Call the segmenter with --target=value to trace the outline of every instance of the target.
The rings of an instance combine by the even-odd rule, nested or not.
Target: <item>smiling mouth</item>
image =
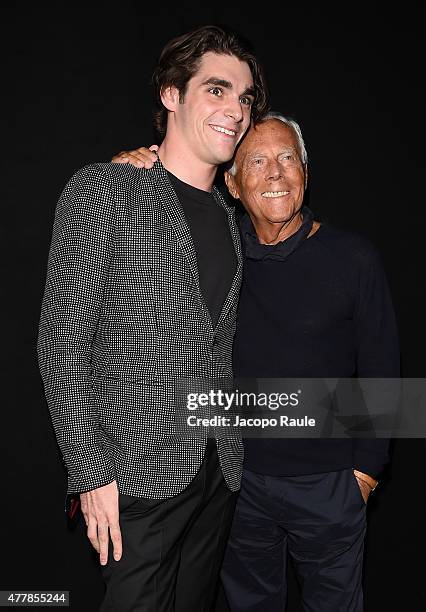
[[[290,194],[290,191],[266,191],[268,192],[264,192],[261,194],[263,197],[270,198],[275,198],[285,196]]]
[[[232,130],[224,128],[224,127],[214,125],[210,124],[210,127],[214,130],[220,133],[222,133],[232,137],[234,137],[236,136],[236,132]]]

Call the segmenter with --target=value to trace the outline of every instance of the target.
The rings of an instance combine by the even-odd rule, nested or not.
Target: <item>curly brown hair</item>
[[[254,100],[251,111],[252,119],[256,124],[268,110],[268,95],[263,68],[253,53],[249,44],[241,39],[236,33],[218,26],[209,25],[197,28],[185,34],[173,39],[164,47],[153,75],[152,80],[155,91],[154,125],[161,139],[166,134],[168,112],[161,100],[161,93],[168,87],[173,86],[178,89],[180,102],[183,102],[188,82],[199,69],[202,57],[205,53],[210,52],[225,55],[232,55],[248,64],[252,74],[254,86]]]

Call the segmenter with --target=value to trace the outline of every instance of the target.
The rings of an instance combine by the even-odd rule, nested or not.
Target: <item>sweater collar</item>
[[[303,206],[301,211],[303,218],[302,224],[298,230],[286,239],[274,245],[266,245],[259,243],[254,227],[248,214],[244,214],[240,221],[240,226],[244,251],[246,258],[254,260],[273,260],[280,261],[285,259],[294,251],[298,248],[301,243],[305,241],[312,228],[313,222],[313,213],[307,206]]]

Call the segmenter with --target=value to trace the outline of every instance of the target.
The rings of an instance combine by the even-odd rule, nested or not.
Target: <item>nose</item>
[[[277,180],[281,178],[282,178],[282,168],[280,164],[279,164],[277,160],[270,160],[267,167],[267,177],[266,175],[267,180]]]
[[[225,111],[226,116],[233,119],[237,123],[241,122],[243,117],[243,113],[241,103],[239,98],[230,98],[227,109]]]

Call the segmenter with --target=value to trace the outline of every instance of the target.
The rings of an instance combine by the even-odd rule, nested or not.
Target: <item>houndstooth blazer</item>
[[[68,473],[68,494],[92,490],[116,479],[120,493],[150,498],[165,498],[179,494],[191,481],[202,463],[207,437],[178,437],[174,423],[175,383],[179,377],[215,378],[232,376],[232,347],[242,270],[241,247],[234,212],[215,187],[213,194],[226,211],[238,261],[237,271],[215,328],[200,291],[196,254],[183,211],[161,162],[157,161],[152,169],[138,169],[128,165],[94,164],[79,170],[66,185],[56,209],[37,344],[40,369],[56,436]],[[239,490],[243,453],[241,440],[236,436],[217,439],[218,455],[225,480],[231,491]]]

